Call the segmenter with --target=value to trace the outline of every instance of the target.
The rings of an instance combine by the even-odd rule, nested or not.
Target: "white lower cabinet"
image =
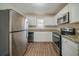
[[[34,32],[34,42],[52,42],[52,32]]]
[[[63,37],[62,40],[62,56],[78,56],[78,52],[79,54],[78,49],[78,44],[67,39]],[[72,42],[72,43],[71,44],[71,42]]]

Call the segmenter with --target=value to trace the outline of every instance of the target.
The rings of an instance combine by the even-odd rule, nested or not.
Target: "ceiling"
[[[67,3],[11,3],[12,6],[16,8],[22,12],[26,15],[54,15],[58,13],[66,4]]]

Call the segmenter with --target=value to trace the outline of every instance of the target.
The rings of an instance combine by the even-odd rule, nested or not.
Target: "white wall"
[[[52,32],[34,32],[34,42],[52,42]]]

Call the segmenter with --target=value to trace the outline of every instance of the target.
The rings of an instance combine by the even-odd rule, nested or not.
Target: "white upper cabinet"
[[[79,4],[77,3],[71,3],[70,5],[69,3],[69,7],[70,19],[70,23],[79,22]]]
[[[62,16],[68,12],[68,5],[67,5],[59,12],[61,16]]]
[[[43,21],[44,26],[52,26],[56,25],[56,21],[54,17],[55,16],[49,16],[51,15],[47,16],[39,16],[41,17],[37,16],[29,16],[31,15],[27,16],[28,21],[29,25],[33,26],[37,26],[38,24],[38,20],[43,20],[44,22]]]
[[[68,11],[69,13],[69,20],[70,22],[68,23],[74,23],[79,22],[79,4],[77,3],[71,3],[67,4],[63,9],[62,8],[60,12],[56,14],[55,19],[57,20],[59,18],[65,16],[63,15],[67,13]]]
[[[33,16],[27,15],[27,17],[29,25],[36,26],[37,23],[35,22],[37,22],[36,17],[37,16]]]
[[[56,25],[56,21],[54,16],[46,16],[48,17],[44,17],[44,25],[47,26],[52,26]]]
[[[57,17],[59,16],[55,15],[54,17],[55,23],[56,26],[57,24]]]

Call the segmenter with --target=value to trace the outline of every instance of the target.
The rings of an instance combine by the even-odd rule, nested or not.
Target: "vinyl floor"
[[[58,56],[59,55],[56,50],[54,44],[53,44],[50,42],[42,42],[44,43],[40,42],[35,42],[37,43],[30,43],[29,42],[28,47],[26,51],[25,56]]]

